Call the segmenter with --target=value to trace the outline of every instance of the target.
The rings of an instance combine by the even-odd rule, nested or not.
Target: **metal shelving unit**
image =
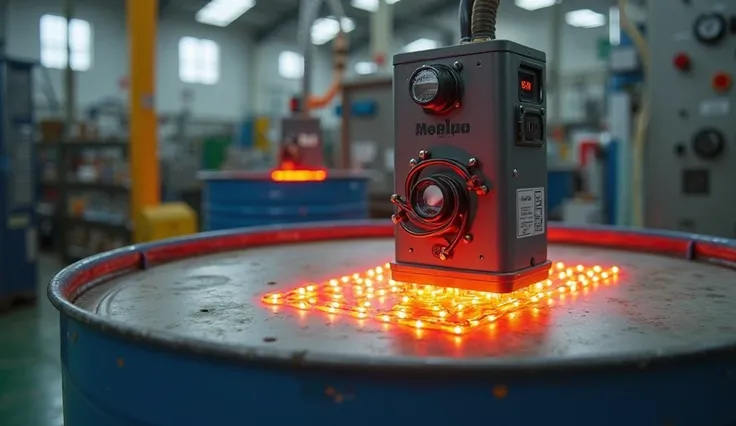
[[[122,150],[121,158],[127,158],[129,145],[127,141],[113,140],[75,141],[41,144],[41,150],[56,150],[56,179],[42,179],[42,185],[55,188],[57,196],[55,205],[41,204],[38,209],[40,215],[52,216],[56,229],[54,235],[56,249],[63,261],[69,263],[103,251],[132,243],[132,223],[128,216],[128,208],[119,208],[116,214],[104,213],[85,206],[80,209],[72,208],[74,194],[97,194],[98,198],[118,199],[122,198],[126,201],[118,205],[126,205],[129,201],[129,182],[112,179],[79,179],[71,166],[72,155],[86,153],[99,154],[99,150]]]

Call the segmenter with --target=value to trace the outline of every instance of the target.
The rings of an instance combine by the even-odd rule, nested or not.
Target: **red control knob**
[[[690,70],[692,64],[690,58],[687,54],[683,53],[679,53],[674,57],[673,62],[675,68],[681,71],[686,71]]]
[[[301,111],[301,99],[298,97],[292,97],[289,102],[289,108],[292,113],[302,112]]]
[[[712,86],[715,91],[719,93],[724,93],[730,90],[733,82],[730,74],[723,72],[719,72],[714,75],[712,81]]]

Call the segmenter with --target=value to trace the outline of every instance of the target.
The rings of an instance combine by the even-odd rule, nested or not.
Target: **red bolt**
[[[675,56],[673,61],[675,68],[681,71],[688,71],[691,67],[691,61],[689,56],[684,53],[680,53]]]
[[[712,85],[715,90],[720,93],[724,93],[730,89],[732,84],[732,79],[730,75],[724,72],[720,72],[713,76]]]

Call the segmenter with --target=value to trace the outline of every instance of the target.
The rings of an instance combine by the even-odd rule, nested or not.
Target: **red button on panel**
[[[714,75],[712,81],[712,86],[715,91],[719,93],[723,93],[730,90],[733,82],[731,75],[725,72],[719,72]]]
[[[683,53],[679,53],[674,57],[673,62],[675,68],[681,71],[688,71],[691,67],[691,62],[690,58],[687,54]]]

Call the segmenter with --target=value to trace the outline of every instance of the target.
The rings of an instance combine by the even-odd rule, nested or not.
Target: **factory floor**
[[[37,285],[38,296],[35,305],[17,306],[0,313],[0,426],[58,426],[63,425],[61,373],[59,354],[59,336],[58,313],[51,305],[46,296],[46,285],[56,272],[60,270],[61,265],[52,256],[42,256],[39,260],[39,279]]]

